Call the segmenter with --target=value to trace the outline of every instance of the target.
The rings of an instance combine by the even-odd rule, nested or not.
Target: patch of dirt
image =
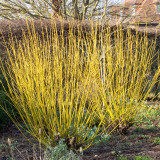
[[[145,129],[141,128],[139,129],[135,129],[135,127],[132,127],[127,135],[112,136],[110,140],[104,144],[104,143],[97,147],[92,147],[85,151],[84,154],[83,159],[86,160],[118,160],[120,156],[126,157],[129,159],[127,160],[132,160],[134,156],[143,155],[144,155],[153,159],[154,160],[160,160],[160,143],[153,143],[154,136],[155,137],[160,137],[160,128],[157,128],[153,130],[149,129]]]
[[[38,157],[39,157],[40,153],[40,152],[39,148],[35,146],[36,145],[39,146],[39,144],[32,136],[25,132],[24,131],[25,135],[24,135],[20,132],[14,124],[10,125],[9,126],[5,131],[4,131],[0,133],[0,160],[9,160],[8,156],[9,157],[14,157],[15,159],[13,160],[33,160],[33,156]],[[8,143],[8,138],[11,142],[11,146],[12,145],[13,152],[12,153],[11,148]],[[25,136],[27,137],[25,138],[24,136]],[[34,145],[32,144],[36,144]]]

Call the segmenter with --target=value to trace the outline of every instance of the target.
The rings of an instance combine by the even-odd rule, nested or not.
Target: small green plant
[[[123,156],[124,155],[120,155],[119,158],[119,160],[128,160],[128,158]]]
[[[111,152],[114,156],[119,157],[121,156],[121,151],[113,151]]]
[[[2,149],[7,147],[8,146],[4,143],[0,143],[0,152],[1,150]]]
[[[131,146],[131,142],[125,142],[124,144],[129,146],[130,144]]]
[[[154,137],[153,140],[154,143],[159,144],[160,144],[160,137]]]
[[[160,126],[159,120],[160,118],[159,114],[160,116],[159,106],[155,105],[150,106],[146,104],[144,104],[138,115],[135,117],[135,121],[138,123],[143,125],[143,127],[147,128],[145,129],[155,130],[158,129],[156,128]],[[141,130],[140,127],[139,130]],[[138,131],[138,128],[137,129]]]
[[[156,128],[154,124],[149,124],[151,125],[145,125],[146,128],[151,130],[155,130]]]
[[[16,140],[14,143],[11,143],[11,139],[8,138],[8,142],[6,143],[2,142],[1,144],[0,142],[0,152],[1,154],[2,150],[5,150],[5,157],[6,157],[10,160],[15,160],[15,156],[14,153],[15,149],[18,149],[16,148],[17,142]]]
[[[46,152],[47,156],[48,157],[44,160],[80,160],[80,156],[79,158],[74,152],[70,150],[70,152],[67,148],[67,145],[63,142],[66,140],[62,139],[61,139],[58,144],[58,145],[52,148],[51,147],[47,148],[50,150]]]
[[[133,157],[134,160],[154,160],[151,158],[149,158],[145,156],[139,156],[141,155]]]

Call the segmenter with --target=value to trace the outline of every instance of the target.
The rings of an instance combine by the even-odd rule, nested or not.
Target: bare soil
[[[92,147],[85,151],[84,154],[83,159],[86,160],[116,160],[120,159],[121,156],[126,157],[130,160],[134,159],[132,158],[139,155],[144,156],[146,156],[151,158],[154,160],[160,160],[160,143],[153,143],[153,138],[156,137],[160,137],[160,128],[152,129],[147,129],[143,128],[143,127],[138,129],[134,127],[132,127],[127,135],[112,136],[110,140],[105,144],[104,143],[97,147]]]

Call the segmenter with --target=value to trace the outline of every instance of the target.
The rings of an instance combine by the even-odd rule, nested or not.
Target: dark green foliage
[[[9,118],[7,114],[0,108],[0,130],[4,128],[7,123],[8,121],[9,123]],[[0,105],[4,105],[6,97],[5,92],[4,94],[3,90],[0,90]]]
[[[7,110],[10,115],[13,116],[19,117],[18,114],[18,112],[14,109],[13,109],[11,104],[12,104],[10,100],[7,96],[5,92],[3,87],[4,86],[7,90],[7,82],[6,82],[4,77],[2,73],[1,72],[0,70],[0,80],[2,83],[0,83],[0,131],[5,128],[7,124],[12,122],[5,111],[1,108],[4,107],[6,107]],[[3,86],[1,85],[3,84]]]

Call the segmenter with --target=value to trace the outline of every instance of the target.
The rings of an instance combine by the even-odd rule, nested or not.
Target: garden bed
[[[140,160],[159,160],[160,158],[160,111],[159,102],[155,104],[155,102],[151,102],[145,107],[153,107],[149,112],[142,115],[138,115],[143,117],[142,121],[134,124],[128,131],[127,135],[112,135],[106,143],[102,143],[98,146],[93,146],[88,149],[84,151],[83,156],[80,157],[84,160]],[[43,150],[40,151],[38,147],[34,147],[27,139],[26,140],[19,130],[18,131],[14,124],[10,124],[4,131],[0,133],[0,160],[7,160],[14,155],[15,160],[29,159],[30,160],[34,159],[37,155],[38,160],[43,154]],[[39,146],[38,142],[36,142],[28,133],[24,133],[27,138],[32,142]],[[11,146],[8,146],[8,137],[11,141]]]

